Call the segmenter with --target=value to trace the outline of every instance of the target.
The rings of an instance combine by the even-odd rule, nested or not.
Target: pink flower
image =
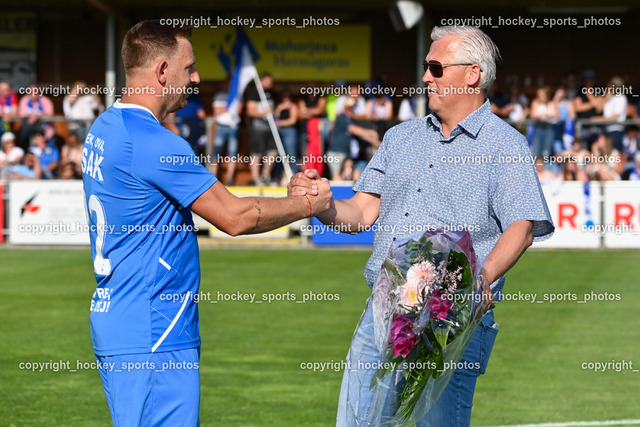
[[[421,289],[430,284],[434,277],[436,272],[435,266],[429,261],[425,261],[414,265],[407,271],[407,276],[406,276],[408,284],[415,284],[416,286],[420,286]]]
[[[402,288],[402,297],[401,304],[403,308],[407,309],[416,305],[420,302],[420,296],[421,288],[418,283],[407,282]]]
[[[413,319],[404,315],[396,315],[393,319],[388,343],[392,345],[393,355],[401,354],[404,358],[408,355],[417,342],[419,338],[413,330]]]
[[[453,306],[453,302],[450,298],[444,297],[445,293],[438,291],[432,295],[431,302],[431,310],[434,317],[441,320],[447,318],[447,313],[451,310]]]

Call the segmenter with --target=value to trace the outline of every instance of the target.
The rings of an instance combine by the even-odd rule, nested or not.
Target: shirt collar
[[[452,142],[452,140],[464,131],[471,137],[476,138],[480,130],[484,124],[489,118],[492,112],[489,100],[487,99],[485,103],[462,120],[451,132],[449,138],[443,138],[442,142]],[[428,124],[442,133],[442,129],[440,119],[435,113],[430,113],[426,119]]]
[[[154,117],[155,120],[159,122],[159,121],[155,116],[148,108],[138,104],[128,103],[124,103],[119,99],[118,98],[112,106],[115,108],[122,109],[140,109],[146,111]]]

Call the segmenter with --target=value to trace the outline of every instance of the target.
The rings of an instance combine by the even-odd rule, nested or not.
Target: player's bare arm
[[[230,193],[221,183],[217,182],[190,205],[192,211],[196,213],[226,233],[233,236],[265,232],[288,224],[294,221],[328,210],[332,194],[328,180],[317,181],[318,195],[300,196],[291,196],[284,198],[250,197],[239,198]]]

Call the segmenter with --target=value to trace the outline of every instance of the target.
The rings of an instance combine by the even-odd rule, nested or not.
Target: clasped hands
[[[326,211],[330,206],[330,202],[332,195],[331,187],[328,179],[321,177],[317,170],[313,169],[309,169],[293,175],[287,187],[289,197],[307,197],[309,201],[313,215]]]

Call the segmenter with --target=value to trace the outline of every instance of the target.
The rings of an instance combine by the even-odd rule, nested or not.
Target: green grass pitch
[[[370,252],[342,250],[201,250],[202,277],[200,311],[202,345],[201,372],[201,425],[224,426],[327,426],[334,424],[341,374],[333,370],[318,372],[301,368],[301,363],[342,361],[369,291],[361,274]],[[478,380],[471,425],[478,426],[573,421],[640,419],[640,372],[640,315],[640,251],[529,251],[507,277],[506,299],[495,308],[500,330],[487,373]],[[82,425],[110,425],[110,417],[98,373],[87,365],[94,361],[89,332],[89,302],[95,286],[89,250],[32,250],[2,249],[0,259],[0,426]],[[44,369],[41,373],[19,368],[22,362],[69,362],[71,370]],[[257,303],[222,300],[238,293],[256,293],[256,299],[277,298],[281,301]],[[582,369],[596,362],[611,362],[606,370]],[[515,299],[526,294],[536,295],[536,302]],[[606,300],[580,303],[585,295]],[[299,303],[285,299],[302,300],[306,294],[316,300]],[[548,301],[561,296],[565,301]]]

